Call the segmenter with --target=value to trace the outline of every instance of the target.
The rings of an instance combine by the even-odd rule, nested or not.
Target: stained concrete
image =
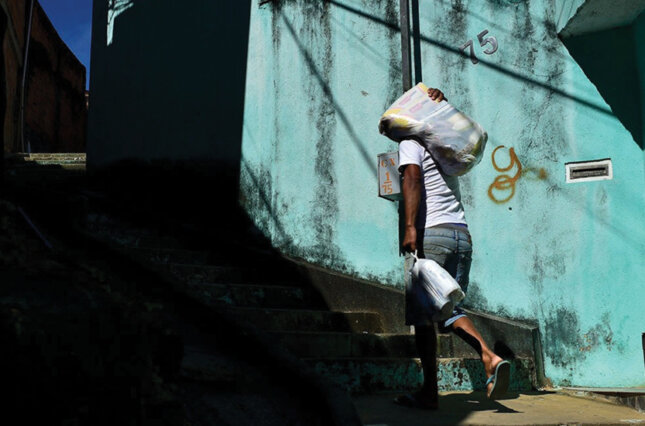
[[[447,392],[440,395],[440,409],[436,411],[427,411],[402,407],[392,403],[393,395],[376,395],[357,397],[354,401],[365,426],[412,426],[445,425],[561,425],[565,424],[602,425],[645,424],[645,415],[632,409],[616,405],[553,393],[537,393],[512,395],[507,399],[494,402],[487,400],[483,392]]]

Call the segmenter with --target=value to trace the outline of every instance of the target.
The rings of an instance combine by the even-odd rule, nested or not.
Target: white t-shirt
[[[461,198],[458,177],[444,175],[440,172],[431,155],[417,142],[413,140],[404,140],[399,145],[399,171],[403,171],[403,166],[414,164],[420,166],[423,177],[422,197],[416,222],[417,230],[448,223],[467,224]]]

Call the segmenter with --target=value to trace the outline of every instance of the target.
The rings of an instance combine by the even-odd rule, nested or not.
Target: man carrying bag
[[[465,293],[468,285],[472,251],[472,242],[461,201],[458,177],[445,175],[426,148],[413,139],[404,139],[399,144],[399,170],[402,175],[402,188],[405,210],[405,234],[402,248],[409,253],[418,253],[418,257],[432,259],[447,271],[457,282]],[[420,391],[400,396],[394,400],[397,404],[419,408],[438,409],[438,393],[436,363],[436,335],[432,319],[433,313],[428,311],[427,304],[419,299],[419,293],[413,286],[418,284],[408,277],[406,287],[406,324],[414,326],[416,343],[424,372],[424,383]],[[462,309],[457,305],[448,319],[439,322],[440,331],[453,331],[468,343],[479,353],[487,378],[487,396],[492,399],[499,399],[507,390],[510,379],[510,363],[503,360],[492,351]],[[428,89],[428,94],[433,101],[440,102],[446,98],[439,89]],[[411,255],[406,255],[406,271],[412,267],[414,259]]]

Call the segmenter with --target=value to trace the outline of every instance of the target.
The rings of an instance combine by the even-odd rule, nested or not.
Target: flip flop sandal
[[[490,382],[494,384],[488,397],[489,399],[494,400],[498,399],[503,396],[506,392],[508,388],[510,380],[510,370],[511,364],[507,361],[502,361],[498,363],[495,369],[495,373],[486,381],[486,388]]]
[[[393,401],[395,404],[407,407],[428,410],[434,410],[438,409],[438,405],[434,404],[428,404],[421,401],[414,394],[408,393],[408,394],[397,396]]]

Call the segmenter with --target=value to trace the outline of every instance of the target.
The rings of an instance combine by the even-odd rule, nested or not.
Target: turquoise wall
[[[516,318],[537,318],[543,333],[547,375],[556,383],[590,386],[635,385],[645,383],[640,340],[645,318],[640,278],[645,271],[642,261],[644,234],[642,226],[644,202],[641,178],[644,172],[642,151],[556,35],[550,17],[553,13],[551,2],[459,2],[437,1],[422,10],[424,80],[445,89],[452,101],[481,123],[489,133],[488,157],[476,172],[462,180],[476,251],[474,260],[469,302],[470,306]],[[512,198],[503,204],[495,202],[511,195],[510,190],[488,192],[491,184],[503,173],[493,167],[491,153],[498,146],[513,147],[523,167]],[[608,181],[565,184],[565,162],[612,158],[615,179]],[[476,66],[453,50],[485,29],[498,39],[499,50],[492,55],[482,54],[478,45],[474,50],[481,60]],[[509,164],[507,150],[502,148],[495,157],[502,168]]]
[[[242,203],[276,245],[288,253],[339,271],[400,287],[403,275],[398,255],[397,204],[377,198],[376,157],[378,153],[397,148],[377,133],[379,115],[401,94],[400,61],[400,37],[398,31],[398,1],[309,2],[304,0],[276,2],[259,7],[257,1],[252,5],[242,152],[241,179]],[[368,13],[378,17],[378,22],[361,15]]]
[[[634,35],[637,67],[639,79],[641,106],[641,119],[643,134],[643,140],[645,140],[645,12],[640,14],[632,26]]]
[[[645,174],[642,149],[556,35],[584,1],[438,0],[421,4],[420,21],[423,75],[426,84],[442,88],[452,103],[480,122],[489,133],[489,145],[482,164],[462,179],[462,191],[475,244],[475,254],[467,302],[472,307],[508,317],[537,320],[542,331],[547,375],[555,385],[602,386],[633,386],[645,384],[641,336],[645,329],[642,291],[645,195],[642,187]],[[332,269],[402,288],[402,261],[398,253],[398,205],[376,197],[376,153],[395,150],[397,146],[378,134],[376,123],[382,111],[401,94],[398,1],[334,0],[313,3],[302,0],[279,1],[261,6],[254,0],[251,13],[241,167],[241,201],[259,227],[282,251]],[[565,184],[565,162],[612,158],[614,180]],[[486,28],[500,46],[493,55],[483,54],[476,36]],[[476,65],[460,53],[459,46],[471,39],[480,62]],[[500,146],[494,157],[500,170],[509,165],[509,148],[513,148],[522,166],[521,174],[516,163],[509,171],[498,171],[493,164],[492,152]],[[490,186],[504,174],[514,177],[514,189]]]
[[[645,97],[645,19],[642,14],[630,27],[561,40],[557,36],[585,0],[437,0],[420,4],[421,58],[424,83],[442,88],[452,103],[480,122],[489,134],[489,145],[482,164],[462,179],[462,191],[476,248],[467,303],[472,307],[508,317],[539,321],[543,336],[547,376],[557,385],[632,386],[645,384],[640,335],[645,329],[642,292],[645,196],[644,183]],[[88,158],[90,169],[129,159],[217,160],[240,171],[240,201],[259,228],[284,252],[337,271],[399,288],[403,285],[402,259],[399,255],[398,204],[377,198],[376,155],[398,147],[377,132],[378,117],[401,93],[399,0],[278,0],[259,6],[259,1],[230,3],[197,0],[189,6],[176,0],[117,0],[110,9],[108,0],[96,0],[94,7]],[[565,162],[612,158],[614,180],[565,184]],[[485,29],[498,40],[498,51],[487,56],[476,38]],[[478,64],[461,54],[460,46],[471,39]],[[509,148],[513,148],[519,162],[507,171]]]

